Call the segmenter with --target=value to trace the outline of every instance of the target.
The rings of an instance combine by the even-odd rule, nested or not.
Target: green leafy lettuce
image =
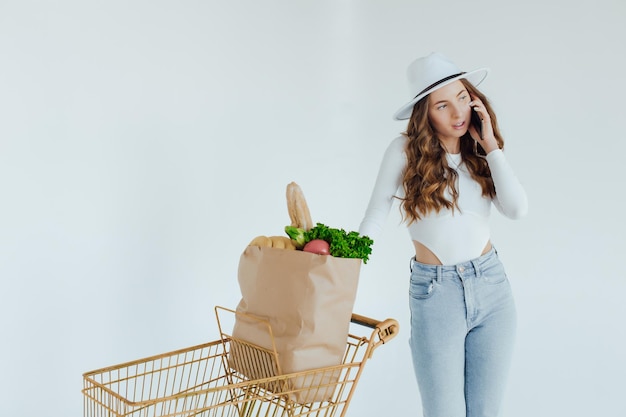
[[[321,223],[317,223],[316,226],[304,232],[305,243],[315,239],[322,239],[329,243],[331,256],[347,258],[359,258],[363,260],[364,264],[369,260],[369,256],[372,251],[373,240],[366,236],[362,236],[356,231],[347,232],[343,229],[331,228]]]

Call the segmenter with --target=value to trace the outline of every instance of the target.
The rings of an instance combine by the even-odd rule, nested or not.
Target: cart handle
[[[351,322],[377,330],[379,339],[380,339],[373,347],[377,347],[378,345],[386,343],[395,337],[399,331],[399,323],[394,319],[389,318],[385,320],[380,321],[354,313],[352,313]]]

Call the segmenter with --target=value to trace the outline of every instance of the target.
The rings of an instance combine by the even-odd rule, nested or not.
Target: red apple
[[[321,255],[329,255],[329,244],[325,240],[319,239],[314,239],[305,244],[302,250],[305,251]]]

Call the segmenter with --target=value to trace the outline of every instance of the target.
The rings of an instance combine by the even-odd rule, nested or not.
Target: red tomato
[[[303,251],[305,251],[321,255],[329,255],[329,244],[325,241],[321,239],[315,239],[310,241],[303,247]]]

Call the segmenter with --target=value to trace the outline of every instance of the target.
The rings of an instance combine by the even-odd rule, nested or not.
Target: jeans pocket
[[[508,280],[504,267],[502,263],[498,262],[483,271],[483,281],[488,284],[493,285],[504,283]]]
[[[435,283],[435,279],[430,277],[423,277],[412,275],[410,280],[410,284],[409,293],[412,298],[417,299],[426,299],[431,297],[435,291],[436,286]]]

